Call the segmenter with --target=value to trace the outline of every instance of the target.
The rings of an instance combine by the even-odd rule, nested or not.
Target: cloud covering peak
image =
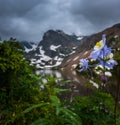
[[[107,27],[120,22],[120,1],[118,0],[102,0],[98,1],[94,0],[90,1],[91,0],[0,0],[0,36],[4,39],[9,39],[10,37],[14,37],[20,40],[36,41],[40,41],[43,34],[46,30],[53,29],[59,29],[64,31],[68,33],[73,33],[85,35],[91,34],[97,32],[106,28]]]

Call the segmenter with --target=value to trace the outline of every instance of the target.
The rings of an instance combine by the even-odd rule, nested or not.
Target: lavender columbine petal
[[[95,60],[98,59],[99,55],[100,55],[100,51],[98,51],[100,50],[96,51],[95,50],[91,52],[90,57],[90,58]]]
[[[100,60],[100,65],[103,65],[101,66],[106,67],[110,69],[113,69],[114,66],[118,64],[114,59],[109,59],[108,61]]]
[[[106,57],[111,54],[111,48],[110,48],[105,45],[103,49],[103,56]]]
[[[111,69],[113,69],[114,66],[118,64],[114,59],[111,59],[106,62],[106,66]]]
[[[100,65],[103,67],[105,67],[105,61],[101,60],[100,61]]]
[[[86,59],[80,59],[80,71],[79,69],[80,72],[88,69],[88,60]]]
[[[91,52],[90,57],[91,58],[96,60],[97,59],[105,57],[104,56],[104,51],[105,53],[107,49],[107,51],[106,55],[108,53],[110,53],[110,49],[108,49],[109,48],[105,45],[106,41],[106,38],[104,34],[102,37],[102,40],[96,43],[96,44],[93,51]]]

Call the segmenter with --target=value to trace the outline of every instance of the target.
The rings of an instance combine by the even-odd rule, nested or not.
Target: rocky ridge
[[[69,70],[73,68],[74,67],[79,64],[79,62],[80,58],[84,58],[89,56],[89,54],[93,48],[96,42],[100,41],[102,36],[102,34],[106,34],[107,44],[110,47],[114,49],[120,49],[120,24],[115,24],[117,25],[113,25],[113,26],[106,29],[98,33],[88,36],[84,37],[80,42],[80,46],[79,44],[76,51],[72,56],[69,56],[69,57],[65,59],[61,66],[63,68],[65,69],[63,70]]]
[[[61,64],[65,58],[71,55],[76,52],[78,45],[80,45],[80,41],[82,38],[83,37],[78,37],[75,35],[69,35],[65,33],[62,31],[58,30],[54,31],[55,30],[48,30],[48,31],[44,33],[43,38],[39,43],[37,47],[29,51],[26,48],[27,52],[25,56],[31,60],[31,64],[34,65],[36,65],[36,67],[41,69],[46,68],[54,68],[61,65]]]
[[[68,70],[70,70],[75,67],[79,64],[79,59],[82,58],[88,57],[91,50],[92,50],[96,42],[101,40],[101,38],[102,34],[106,34],[107,41],[107,45],[112,47],[113,48],[120,48],[120,24],[117,24],[104,30],[100,32],[89,36],[79,37],[75,35],[69,35],[60,30],[48,30],[48,31],[44,33],[42,40],[37,45],[34,43],[30,43],[22,42],[23,45],[24,43],[24,47],[26,52],[25,57],[31,60],[31,64],[36,66],[36,67],[41,69],[48,68],[54,68],[59,66],[61,68],[67,71]]]

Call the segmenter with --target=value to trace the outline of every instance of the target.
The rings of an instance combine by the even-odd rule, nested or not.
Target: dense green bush
[[[2,43],[0,43],[0,86],[0,124],[8,125],[10,124],[14,124],[16,123],[21,125],[21,124],[25,123],[27,118],[17,119],[17,121],[15,121],[16,119],[23,110],[24,109],[32,103],[37,103],[39,99],[39,97],[35,95],[39,95],[39,91],[38,78],[33,72],[32,66],[31,68],[28,63],[23,57],[23,52],[21,47],[18,42],[14,39],[10,39],[9,41],[5,41]],[[31,116],[34,117],[34,115]]]
[[[110,94],[99,92],[98,91],[96,92],[90,97],[75,97],[75,98],[70,106],[70,109],[72,109],[72,111],[79,115],[82,120],[83,125],[113,125],[114,123],[114,100],[111,96]]]
[[[38,104],[34,104],[33,106],[28,108],[24,111],[23,110],[23,115],[33,111],[34,110],[40,109],[41,113],[39,115],[39,119],[37,119],[30,125],[82,125],[81,122],[81,120],[79,116],[75,113],[67,108],[66,107],[62,101],[61,103],[61,100],[56,96],[60,93],[65,91],[69,91],[69,88],[68,90],[66,89],[60,89],[59,86],[61,84],[56,84],[56,78],[50,76],[46,77],[46,79],[47,80],[45,84],[43,82],[44,88],[41,92],[42,92],[41,95],[43,101]],[[61,83],[62,85],[63,83],[63,82]]]

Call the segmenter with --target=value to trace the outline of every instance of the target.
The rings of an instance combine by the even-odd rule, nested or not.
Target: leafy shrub
[[[98,92],[96,92],[90,97],[75,97],[75,98],[71,104],[70,105],[70,109],[72,109],[72,111],[79,115],[82,121],[83,125],[109,125],[107,124],[112,125],[114,124],[114,100],[111,96],[111,95],[106,93],[100,92],[96,91]]]

